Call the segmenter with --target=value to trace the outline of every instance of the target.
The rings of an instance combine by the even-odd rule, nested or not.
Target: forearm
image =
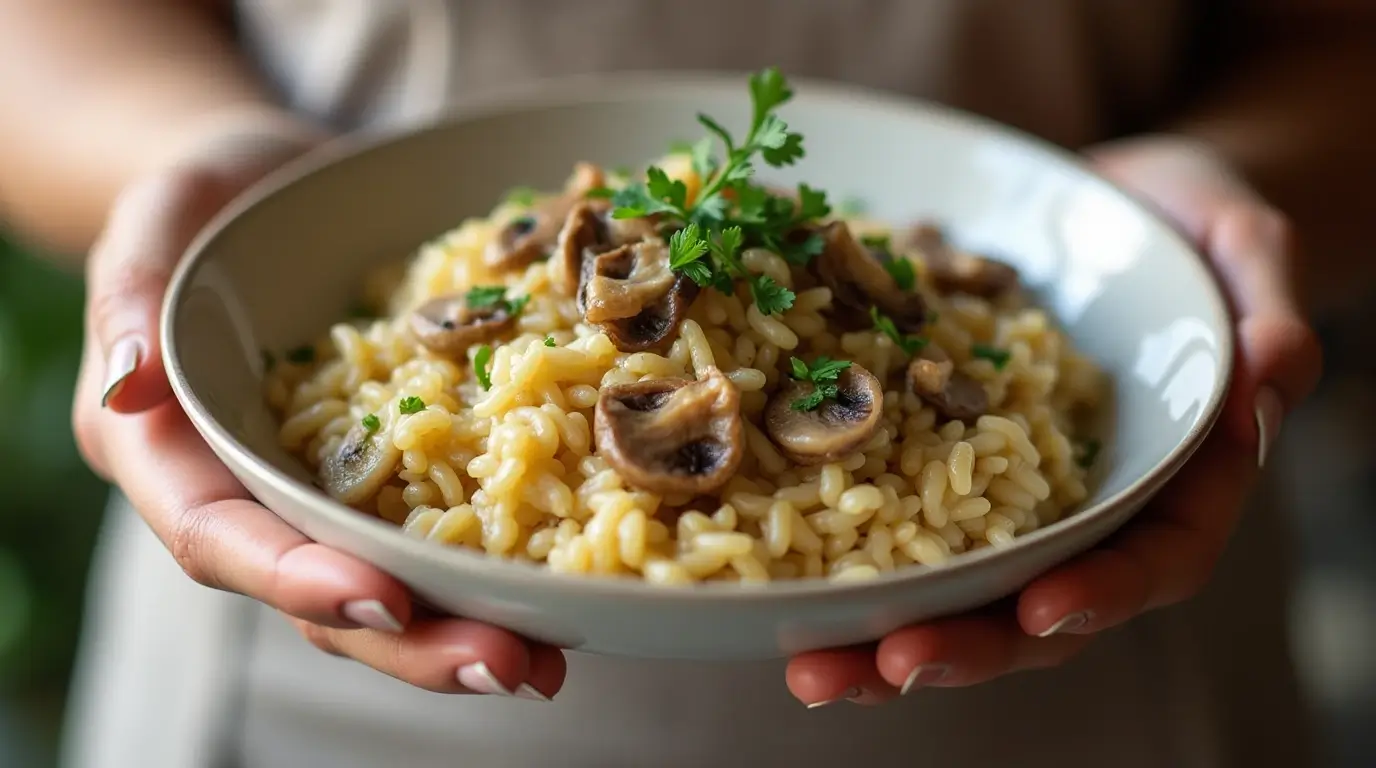
[[[1170,131],[1205,141],[1243,173],[1267,199],[1291,218],[1301,239],[1300,283],[1317,311],[1353,298],[1376,273],[1376,259],[1371,258],[1369,218],[1376,206],[1376,143],[1371,138],[1376,125],[1376,17],[1369,16],[1345,29],[1289,29],[1256,39],[1248,56],[1239,59],[1197,105],[1168,126]]]
[[[165,163],[180,147],[212,131],[224,120],[243,119],[290,122],[240,58],[212,0],[0,0],[0,59],[7,74],[0,81],[0,218],[26,236],[56,251],[83,252],[95,237],[116,194],[131,181]]]

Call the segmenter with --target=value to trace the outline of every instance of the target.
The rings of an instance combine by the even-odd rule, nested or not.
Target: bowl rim
[[[259,456],[221,424],[192,389],[180,360],[175,323],[189,285],[218,236],[246,213],[269,202],[283,190],[333,166],[426,135],[446,132],[456,124],[522,110],[534,111],[649,98],[738,95],[746,74],[727,72],[624,72],[551,78],[477,94],[423,124],[398,126],[336,139],[277,168],[226,206],[197,234],[173,273],[159,314],[162,356],[172,390],[193,424],[212,448],[311,514],[354,535],[375,539],[389,551],[467,576],[501,583],[510,588],[530,587],[586,597],[728,603],[832,597],[901,586],[909,582],[941,582],[974,571],[997,569],[999,562],[1047,547],[1051,540],[1152,495],[1181,468],[1203,442],[1219,418],[1234,375],[1234,337],[1231,310],[1212,271],[1196,247],[1152,208],[1127,190],[1096,172],[1082,156],[1023,131],[948,105],[822,79],[790,78],[799,100],[843,109],[848,106],[957,126],[983,136],[1018,145],[1071,170],[1157,224],[1179,248],[1195,256],[1185,266],[1207,285],[1212,325],[1225,330],[1217,336],[1218,375],[1203,412],[1184,438],[1149,470],[1120,491],[1057,522],[1018,537],[1007,548],[986,548],[954,556],[940,567],[910,566],[857,582],[836,582],[823,578],[772,581],[760,584],[697,582],[689,588],[667,588],[636,578],[554,573],[539,566],[460,547],[446,547],[404,535],[398,525],[361,513],[297,480]]]

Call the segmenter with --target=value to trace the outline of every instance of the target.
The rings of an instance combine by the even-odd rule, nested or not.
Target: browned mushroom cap
[[[989,407],[988,395],[982,383],[955,369],[954,364],[944,350],[934,344],[928,344],[909,365],[907,376],[912,391],[935,408],[937,412],[948,419],[966,421],[972,421],[985,414]]]
[[[324,490],[337,500],[350,505],[362,503],[372,497],[391,479],[402,454],[387,435],[369,430],[360,423],[348,432],[339,448],[326,458],[319,469],[319,479]]]
[[[502,302],[478,308],[470,307],[465,297],[458,295],[430,300],[415,310],[409,318],[410,329],[419,343],[434,353],[461,360],[469,347],[492,339],[511,328],[517,319]]]
[[[543,200],[524,213],[506,222],[485,252],[484,260],[491,269],[505,272],[522,269],[535,261],[548,257],[555,246],[560,232],[571,209],[591,191],[602,187],[606,184],[605,174],[597,165],[578,162],[561,195]]]
[[[688,277],[680,274],[676,276],[669,290],[657,301],[647,306],[639,313],[631,317],[606,321],[597,325],[606,333],[619,351],[627,353],[639,352],[664,348],[671,342],[675,331],[683,320],[700,291],[699,286]]]
[[[568,295],[574,295],[579,289],[584,260],[623,245],[632,244],[658,236],[655,222],[648,218],[616,219],[611,216],[612,206],[608,200],[589,200],[576,203],[570,209],[557,238],[554,252],[559,264],[555,288]]]
[[[877,378],[866,369],[852,363],[837,379],[838,394],[810,412],[794,409],[794,402],[811,394],[815,385],[811,382],[792,381],[773,396],[765,410],[764,425],[767,434],[784,455],[798,464],[811,465],[839,459],[857,450],[872,437],[880,425],[883,401],[883,391]]]
[[[636,316],[648,306],[658,302],[673,286],[677,278],[670,268],[668,248],[662,240],[655,239],[621,247],[584,260],[582,282],[579,294],[580,303],[586,320],[595,323]]]
[[[815,261],[818,278],[833,292],[833,304],[847,316],[842,320],[868,324],[868,311],[872,305],[893,320],[899,330],[911,333],[920,329],[927,317],[927,309],[920,293],[903,291],[878,259],[855,238],[846,223],[838,221],[827,225],[821,231],[825,244],[823,252]]]
[[[743,453],[743,435],[740,411],[740,395],[734,384],[717,369],[709,369],[703,378],[692,382],[676,379],[653,380],[603,388],[594,414],[597,451],[631,486],[655,493],[700,495],[714,491],[726,483],[739,466]]]
[[[1018,286],[1019,274],[1013,267],[1005,263],[985,258],[953,248],[940,228],[931,224],[921,224],[912,228],[907,237],[907,244],[921,252],[932,286],[942,293],[961,293],[987,299],[995,298]]]

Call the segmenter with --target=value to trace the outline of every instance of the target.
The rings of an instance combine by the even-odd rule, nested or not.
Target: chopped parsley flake
[[[912,291],[916,284],[916,274],[912,262],[901,256],[895,256],[884,263],[884,268],[894,280],[901,291]]]
[[[422,399],[416,396],[409,396],[402,399],[399,403],[399,413],[406,415],[410,415],[418,413],[426,409],[426,404]]]
[[[877,307],[871,306],[870,314],[875,329],[887,336],[910,356],[914,355],[921,351],[928,343],[927,339],[917,336],[904,335],[900,333],[892,319],[879,312]]]
[[[996,370],[1003,370],[1011,358],[1011,352],[987,345],[977,343],[972,345],[971,350],[971,354],[976,358],[988,360],[993,364]]]
[[[862,245],[870,249],[887,253],[891,252],[891,239],[889,235],[885,234],[869,234],[864,235],[860,238]]]
[[[381,426],[381,420],[374,414],[370,413],[361,418],[361,425],[367,430],[367,434],[371,435],[377,432]]]
[[[505,298],[507,288],[503,286],[480,286],[469,289],[465,296],[465,300],[470,309],[478,309],[494,307],[505,309],[512,316],[519,316],[529,302],[531,297],[526,295],[509,299]]]
[[[505,201],[508,204],[524,207],[530,207],[535,201],[538,194],[535,190],[527,187],[516,187],[508,192]]]
[[[552,336],[546,336],[543,341],[544,347],[556,347],[556,342]]]
[[[488,370],[493,354],[493,348],[489,345],[484,344],[478,347],[473,362],[473,367],[474,373],[482,389],[486,391],[491,389],[492,384],[489,370]]]
[[[1079,453],[1076,459],[1077,464],[1082,468],[1087,469],[1093,465],[1102,448],[1102,444],[1097,440],[1089,440],[1081,445]]]
[[[791,372],[794,379],[814,384],[811,394],[794,400],[791,406],[793,410],[806,412],[817,409],[826,399],[835,397],[840,392],[836,382],[841,374],[853,364],[849,361],[834,360],[822,355],[809,365],[797,357],[790,357]]]

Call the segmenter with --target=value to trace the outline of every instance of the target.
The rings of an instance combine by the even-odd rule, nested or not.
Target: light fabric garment
[[[1083,657],[1058,670],[1023,674],[970,690],[927,689],[879,709],[844,704],[809,712],[786,694],[782,663],[724,665],[628,661],[571,654],[566,688],[554,703],[433,695],[312,649],[276,614],[241,598],[210,592],[190,583],[127,507],[116,505],[99,565],[68,758],[72,768],[356,767],[677,766],[1108,766],[1126,768],[1302,764],[1302,731],[1284,647],[1277,531],[1268,517],[1252,516],[1210,594],[1187,609],[1157,613],[1103,638]],[[292,105],[348,130],[424,120],[467,94],[535,77],[625,69],[752,69],[776,63],[792,74],[839,79],[934,98],[1006,121],[1071,147],[1144,124],[1168,102],[1180,72],[1189,26],[1202,4],[1175,0],[618,0],[248,0],[239,6],[246,47]]]

